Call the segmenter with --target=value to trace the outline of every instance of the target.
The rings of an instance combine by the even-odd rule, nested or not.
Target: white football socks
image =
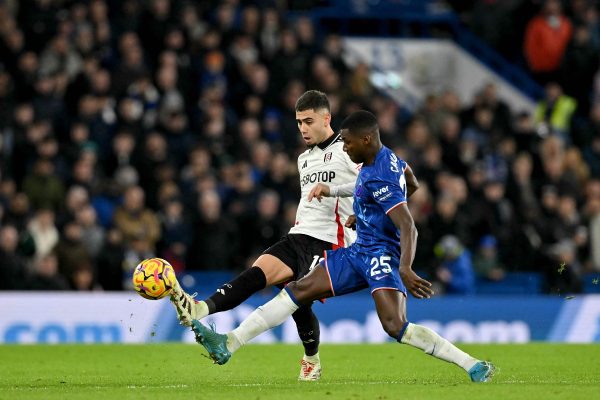
[[[192,305],[194,308],[194,313],[193,317],[198,320],[200,320],[204,318],[209,315],[209,309],[207,303],[204,301],[199,301]]]
[[[228,333],[227,348],[232,353],[260,334],[268,330],[281,324],[299,308],[290,297],[286,291],[282,290],[274,299],[259,307],[254,311],[235,329]]]
[[[320,359],[318,351],[317,353],[311,356],[309,356],[305,354],[303,358],[304,360],[313,364],[317,364],[320,363]]]
[[[426,353],[444,361],[451,362],[457,364],[467,372],[479,361],[468,354],[459,349],[450,342],[440,336],[432,330],[423,326],[409,323],[401,339],[401,343],[405,343],[420,349]]]

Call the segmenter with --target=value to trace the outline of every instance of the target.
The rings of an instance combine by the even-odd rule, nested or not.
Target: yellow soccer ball
[[[138,264],[133,273],[132,281],[135,291],[141,296],[147,299],[156,300],[166,297],[170,294],[176,281],[176,276],[173,268],[169,262],[160,258],[151,258],[144,260]]]

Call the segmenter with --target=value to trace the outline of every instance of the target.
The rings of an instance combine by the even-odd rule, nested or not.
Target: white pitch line
[[[163,389],[184,388],[188,388],[190,385],[182,384],[177,385],[127,385],[126,388],[129,389]],[[20,387],[12,387],[6,388],[7,390],[18,391],[47,390],[51,388],[56,388],[60,386],[47,387],[49,386],[39,387],[34,386],[26,387],[18,386]],[[115,386],[86,386],[82,387],[80,388],[95,389],[115,389]],[[68,387],[69,385],[67,384],[59,387]]]
[[[172,388],[185,388],[189,387],[189,385],[183,384],[179,384],[177,385],[128,385],[127,387],[128,389],[153,388],[163,389]]]

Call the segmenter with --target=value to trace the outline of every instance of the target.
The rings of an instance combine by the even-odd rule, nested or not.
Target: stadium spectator
[[[577,202],[575,198],[572,194],[564,194],[560,197],[557,211],[557,215],[560,223],[558,236],[572,241],[574,248],[576,260],[582,260],[587,258],[588,240],[588,231],[577,208]]]
[[[429,221],[429,225],[433,232],[433,243],[439,242],[442,237],[449,235],[456,235],[461,242],[468,243],[470,240],[469,226],[466,217],[459,213],[457,201],[448,193],[443,193],[438,197],[435,205],[435,209]]]
[[[78,264],[73,272],[72,277],[72,285],[74,290],[79,291],[90,291],[96,289],[96,285],[94,279],[94,273],[93,268],[90,261],[86,261]]]
[[[481,237],[487,234],[491,234],[497,238],[500,244],[500,248],[504,251],[503,256],[515,263],[519,261],[511,258],[512,253],[510,244],[514,240],[515,230],[515,212],[513,207],[509,200],[505,197],[506,188],[504,182],[496,178],[492,178],[485,183],[484,190],[484,198],[482,204],[482,209],[481,218],[471,233],[477,237]]]
[[[222,212],[222,205],[218,194],[214,191],[206,191],[200,195],[193,224],[193,231],[192,242],[187,259],[187,268],[194,270],[221,269],[228,269],[236,265],[235,260],[240,238],[237,223]]]
[[[560,0],[545,0],[541,12],[528,23],[525,35],[524,51],[527,62],[531,71],[541,84],[557,79],[557,74],[566,48],[572,34],[572,24],[568,18],[562,13],[562,6]]]
[[[590,109],[590,102],[594,78],[600,65],[600,60],[599,47],[593,44],[589,29],[586,25],[579,25],[575,27],[572,39],[567,47],[561,66],[561,82],[566,94],[574,98],[577,103],[577,108],[576,112],[582,115],[587,115]]]
[[[32,290],[42,290],[46,291],[51,290],[68,290],[69,288],[68,284],[63,276],[59,272],[57,255],[53,252],[49,252],[40,258],[34,261],[33,268],[33,274],[27,281],[27,289]]]
[[[590,266],[590,270],[595,271],[600,271],[600,181],[595,179],[588,182],[586,189],[586,202],[583,209],[588,223],[589,234]]]
[[[523,152],[517,155],[512,165],[512,169],[507,183],[506,192],[508,198],[514,206],[515,216],[516,220],[515,225],[514,239],[519,241],[521,245],[511,249],[514,259],[518,261],[519,267],[523,267],[535,264],[535,256],[537,244],[536,235],[531,235],[534,231],[533,226],[537,218],[540,218],[541,211],[537,193],[538,189],[533,176],[534,165],[532,156],[529,153]]]
[[[558,135],[565,142],[570,143],[569,130],[570,130],[571,118],[577,107],[577,104],[574,99],[564,94],[560,85],[555,82],[551,82],[546,85],[546,95],[544,99],[538,103],[535,113],[535,121],[537,125],[537,129],[544,135],[553,134]]]
[[[12,225],[17,229],[19,233],[25,230],[30,217],[31,209],[29,200],[26,194],[19,192],[11,195],[8,202],[4,215],[4,224]]]
[[[458,174],[463,175],[468,171],[468,165],[462,160],[460,149],[461,122],[457,115],[453,114],[449,114],[444,117],[441,125],[440,134],[440,144],[444,151],[442,156],[442,160],[445,166],[447,166],[451,172]]]
[[[33,171],[25,177],[23,184],[23,189],[31,205],[35,209],[44,208],[48,208],[56,212],[61,209],[64,199],[64,188],[63,183],[58,177],[54,175],[55,171],[55,166],[50,160],[44,159],[37,160]]]
[[[40,54],[40,67],[38,71],[41,76],[46,77],[53,76],[60,73],[65,73],[68,80],[72,79],[78,74],[82,67],[82,61],[79,52],[72,48],[69,38],[64,35],[59,34],[52,39],[44,51]]]
[[[545,265],[544,270],[546,280],[543,290],[548,293],[556,294],[573,293],[579,293],[582,289],[582,278],[583,268],[577,257],[576,246],[571,239],[564,239],[559,242],[549,247],[547,251],[547,255],[548,259]]]
[[[242,254],[251,254],[259,252],[269,247],[283,236],[288,227],[282,225],[280,220],[277,218],[280,206],[280,198],[276,191],[270,190],[264,190],[258,197],[256,211],[256,215],[252,217],[241,227],[248,239],[241,242],[240,245],[246,247]]]
[[[129,245],[134,241],[145,241],[147,249],[152,251],[160,235],[160,225],[156,214],[151,210],[145,207],[145,195],[143,189],[137,185],[126,189],[123,198],[123,204],[116,209],[113,220],[116,227],[121,231],[125,244]]]
[[[109,229],[106,235],[104,244],[96,260],[97,279],[100,286],[105,290],[123,290],[123,275],[126,273],[125,268],[125,248],[122,243],[122,233],[117,229]]]
[[[473,265],[475,273],[477,277],[487,279],[493,281],[499,281],[503,279],[505,275],[505,271],[503,266],[500,262],[498,256],[497,241],[495,237],[491,235],[485,235],[479,240],[477,253],[475,255],[473,259]]]
[[[463,246],[456,236],[450,235],[446,235],[435,245],[435,253],[440,260],[440,264],[436,271],[436,277],[443,285],[445,293],[450,294],[475,294],[475,275],[473,270],[472,257],[470,251]]]
[[[185,270],[185,262],[188,249],[192,239],[192,227],[189,222],[186,215],[183,203],[178,198],[172,198],[164,202],[159,218],[161,222],[161,229],[162,233],[159,245],[159,253],[172,264],[176,272]]]
[[[33,257],[34,263],[42,259],[51,252],[59,241],[59,232],[55,225],[55,214],[53,210],[45,208],[39,208],[28,224],[27,230],[33,240],[35,247],[35,253]]]
[[[5,290],[11,290],[23,288],[26,274],[26,269],[24,260],[17,250],[19,242],[18,232],[15,226],[9,225],[5,225],[0,228],[0,257],[2,257],[2,266],[0,269],[0,289]]]
[[[414,220],[416,228],[419,233],[419,245],[416,250],[415,255],[415,268],[424,272],[425,277],[434,275],[434,268],[436,264],[432,250],[434,246],[434,228],[429,221],[433,206],[431,193],[427,184],[421,181],[419,189],[411,197],[409,204],[409,209]]]
[[[516,141],[517,151],[527,152],[531,154],[536,154],[538,151],[538,147],[541,137],[536,129],[533,116],[526,112],[521,112],[514,118],[512,130],[514,140]]]
[[[59,273],[67,279],[72,290],[77,288],[77,276],[79,269],[90,264],[90,256],[83,242],[81,225],[74,221],[68,221],[63,228],[62,236],[55,248],[54,251],[58,260]]]
[[[591,175],[595,178],[600,178],[600,136],[596,136],[591,139],[591,143],[584,149],[584,157],[586,162],[590,169]]]
[[[88,253],[94,260],[100,253],[101,248],[104,242],[105,232],[104,228],[97,224],[97,215],[95,209],[90,205],[84,207],[75,214],[75,219],[82,229],[82,241]]]
[[[136,143],[134,135],[129,131],[125,129],[122,129],[115,134],[112,141],[112,150],[109,154],[104,164],[104,170],[109,177],[114,177],[119,170],[132,166],[133,155]]]

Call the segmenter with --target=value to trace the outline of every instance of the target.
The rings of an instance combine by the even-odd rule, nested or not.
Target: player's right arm
[[[337,185],[331,187],[323,183],[319,183],[314,186],[311,190],[308,196],[308,200],[310,203],[314,197],[320,202],[323,197],[352,197],[355,186],[355,182],[350,182],[345,184]]]
[[[359,171],[360,166],[351,161],[347,153],[342,151],[341,153],[345,162],[345,171],[355,178],[352,181],[342,184],[330,186],[323,183],[317,183],[311,190],[307,198],[310,203],[315,197],[320,203],[323,197],[342,197],[340,198],[352,197],[355,189],[355,181]]]
[[[308,201],[311,202],[313,198],[315,198],[320,202],[323,197],[329,197],[330,195],[330,187],[327,185],[322,183],[318,183],[313,187],[309,193],[308,197]]]
[[[400,239],[401,252],[400,263],[400,275],[407,289],[417,298],[430,298],[433,293],[430,282],[418,276],[412,269],[412,265],[415,255],[418,233],[412,217],[406,203],[401,203],[389,211],[387,215],[401,232]]]

